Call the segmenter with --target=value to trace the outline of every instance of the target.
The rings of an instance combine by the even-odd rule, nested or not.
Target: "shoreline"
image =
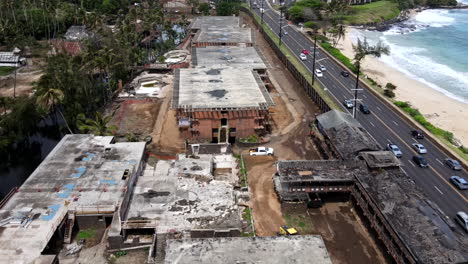
[[[443,93],[438,91],[422,82],[417,80],[371,56],[367,56],[361,63],[362,72],[383,86],[389,82],[397,86],[396,93],[395,100],[409,102],[413,107],[417,108],[428,121],[445,130],[452,132],[458,141],[465,146],[468,146],[468,127],[465,122],[460,120],[468,120],[468,105],[457,100],[449,97]],[[352,27],[347,27],[345,37],[337,44],[337,48],[346,56],[350,58],[354,58],[354,53],[352,47],[351,32],[356,29]]]

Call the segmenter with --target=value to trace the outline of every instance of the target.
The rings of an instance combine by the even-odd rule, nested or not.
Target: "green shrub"
[[[391,90],[395,90],[397,88],[394,84],[390,83],[387,83],[385,86],[385,88]]]
[[[304,23],[304,27],[309,28],[315,31],[320,27],[316,24],[316,23],[312,21],[309,21]]]
[[[467,148],[462,145],[462,147],[461,145],[458,149],[463,153],[466,154],[468,154],[468,148]]]
[[[88,229],[80,230],[77,235],[77,239],[79,240],[82,239],[88,239],[94,237],[96,234],[96,229],[92,228],[90,228]]]
[[[385,89],[384,91],[384,95],[390,98],[394,98],[395,97],[395,93],[391,90],[389,89]]]
[[[119,251],[114,254],[117,258],[127,255],[127,252],[125,251]]]

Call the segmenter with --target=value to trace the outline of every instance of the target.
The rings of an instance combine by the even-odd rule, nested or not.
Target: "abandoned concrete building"
[[[331,261],[321,236],[309,235],[311,236],[277,237],[253,237],[249,238],[245,237],[225,238],[187,239],[176,239],[168,241],[166,252],[166,259],[165,263],[196,264],[215,263],[301,263],[331,264]]]
[[[54,244],[59,240],[69,243],[71,238],[73,227],[85,228],[98,225],[105,227],[109,225],[114,215],[126,211],[137,175],[142,171],[145,142],[119,143],[114,143],[111,136],[104,137],[89,135],[75,135],[65,136],[0,211],[0,263],[43,263],[55,263],[58,250]]]
[[[234,46],[249,47],[253,45],[252,29],[242,26],[242,20],[240,17],[226,16],[202,16],[195,19],[190,26],[192,37],[191,42],[193,47],[218,46]]]
[[[222,46],[209,46],[211,47],[193,48],[192,55],[192,64],[198,68],[204,67],[211,68],[224,67],[228,66],[234,68],[249,68],[254,70],[261,74],[265,73],[267,67],[257,51],[255,47],[244,47]]]
[[[183,137],[194,142],[205,142],[220,143],[227,142],[234,143],[237,139],[254,135],[262,136],[268,134],[271,129],[269,110],[274,104],[261,78],[257,72],[251,69],[225,68],[212,69],[202,68],[176,70],[173,93],[172,108],[176,109],[178,124]]]
[[[353,118],[350,114],[335,110],[332,110],[328,112],[317,116],[316,121],[316,125],[318,129],[325,138],[325,142],[334,154],[338,157],[344,159],[354,159],[362,151],[376,151],[382,149],[381,147],[360,124],[357,120]]]
[[[442,214],[440,210],[400,168],[400,162],[391,152],[378,150],[378,145],[354,119],[348,119],[349,115],[335,111],[331,111],[317,117],[317,124],[324,135],[327,142],[340,160],[282,161],[277,162],[277,171],[273,178],[275,189],[279,196],[281,201],[309,201],[321,196],[337,194],[348,194],[351,200],[370,224],[370,228],[374,230],[390,255],[396,263],[465,263],[468,259],[468,238],[456,232],[451,228],[454,224]]]

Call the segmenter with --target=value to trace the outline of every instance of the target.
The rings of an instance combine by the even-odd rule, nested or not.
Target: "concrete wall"
[[[236,229],[218,230],[208,229],[205,229],[201,230],[191,230],[190,233],[191,238],[204,238],[223,237],[240,237],[241,233],[240,229]]]
[[[77,214],[76,218],[75,223],[78,227],[81,230],[91,228],[100,228],[104,229],[106,228],[106,224],[105,217],[103,216],[78,216]]]

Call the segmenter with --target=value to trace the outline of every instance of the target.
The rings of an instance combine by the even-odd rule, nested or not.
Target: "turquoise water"
[[[390,47],[391,55],[380,58],[383,62],[420,81],[452,98],[468,104],[468,10],[425,10],[411,19],[399,25],[395,25],[389,30],[385,32],[365,31],[357,31],[350,38],[354,38],[366,36],[371,43],[381,40]]]

